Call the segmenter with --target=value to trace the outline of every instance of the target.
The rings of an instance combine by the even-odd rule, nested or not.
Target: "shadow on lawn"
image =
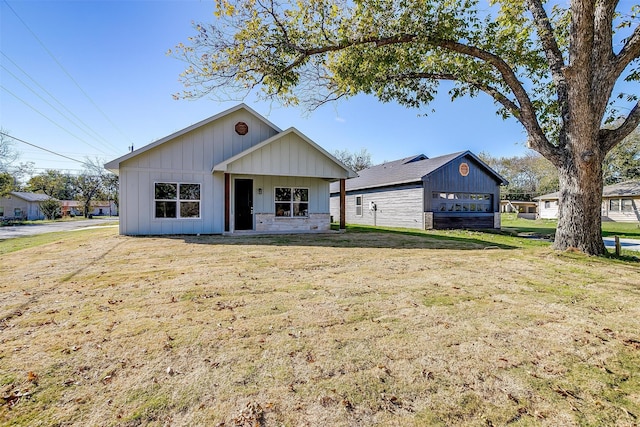
[[[199,236],[187,235],[159,236],[148,236],[152,238],[181,239],[188,243],[211,245],[233,244],[244,245],[286,246],[301,246],[351,248],[384,248],[407,249],[440,249],[463,250],[494,249],[515,249],[519,247],[482,239],[477,233],[467,236],[443,236],[420,231],[384,229],[377,229],[353,226],[349,226],[347,232],[341,233],[334,231],[323,233],[231,235],[224,236],[216,235],[203,235]]]

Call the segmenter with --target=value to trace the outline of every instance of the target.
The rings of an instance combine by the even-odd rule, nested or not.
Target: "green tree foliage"
[[[558,174],[556,169],[547,159],[536,153],[528,153],[522,156],[502,157],[497,158],[485,153],[480,153],[479,157],[501,175],[509,182],[508,186],[501,189],[501,198],[509,200],[531,201],[535,197],[543,194],[558,191]]]
[[[542,0],[313,0],[302,2],[280,2],[276,0],[217,0],[215,24],[196,23],[194,36],[171,52],[188,63],[182,77],[186,89],[180,97],[216,96],[228,99],[258,89],[264,98],[309,108],[359,93],[371,94],[384,102],[392,100],[408,107],[422,108],[435,98],[441,81],[451,82],[449,93],[452,99],[484,93],[492,98],[500,115],[517,119],[527,133],[529,146],[550,161],[558,170],[560,188],[559,221],[554,245],[556,249],[577,248],[589,254],[602,254],[605,250],[601,235],[602,165],[605,155],[640,124],[637,83],[640,79],[640,28],[637,17],[640,5],[614,0],[572,0],[569,4]],[[632,86],[629,94],[614,94],[614,85],[623,80]],[[619,119],[619,125],[608,129],[601,126]]]
[[[0,172],[0,198],[10,192],[15,190],[15,179],[10,173],[6,172]]]
[[[73,200],[76,194],[75,185],[76,177],[70,174],[54,170],[47,170],[42,173],[31,177],[27,183],[26,187],[28,191],[43,193],[59,200]]]
[[[364,147],[358,152],[352,152],[346,149],[342,150],[337,150],[332,154],[344,164],[356,172],[368,168],[372,166],[371,155]]]
[[[101,166],[104,162],[99,159],[92,160],[86,158],[84,170],[75,180],[76,200],[83,202],[83,216],[88,217],[91,211],[91,202],[94,200],[107,199],[108,197],[105,193],[106,189],[105,187],[106,177],[111,175]]]
[[[53,198],[49,198],[39,204],[41,210],[47,219],[53,220],[60,217],[62,212],[62,204],[60,201]]]

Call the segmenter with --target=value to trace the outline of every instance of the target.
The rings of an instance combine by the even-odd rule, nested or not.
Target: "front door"
[[[234,194],[235,202],[235,230],[253,230],[253,180],[249,179],[235,179],[235,190]]]

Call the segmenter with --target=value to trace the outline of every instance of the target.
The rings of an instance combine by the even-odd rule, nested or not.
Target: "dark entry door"
[[[249,179],[235,179],[235,230],[253,230],[253,180]]]

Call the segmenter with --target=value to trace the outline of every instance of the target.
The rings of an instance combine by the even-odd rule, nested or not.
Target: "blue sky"
[[[183,89],[177,77],[186,65],[164,53],[193,34],[192,22],[213,22],[213,1],[136,1],[77,0],[63,1],[0,0],[0,126],[15,137],[78,160],[99,158],[107,161],[127,153],[131,144],[138,148],[233,106],[238,101],[221,103],[206,98],[194,101],[174,100],[171,95]],[[435,110],[425,117],[421,111],[408,109],[392,103],[384,104],[372,97],[362,96],[324,106],[309,115],[299,109],[261,103],[250,97],[243,101],[283,129],[294,126],[330,152],[340,149],[355,151],[366,148],[376,163],[422,153],[430,157],[465,150],[488,152],[494,156],[524,155],[526,137],[521,126],[513,119],[504,121],[495,115],[495,106],[486,95],[451,103],[444,89],[428,111]],[[81,170],[82,165],[17,142],[15,147],[21,154],[20,162],[35,161],[36,173],[48,168],[71,171]]]

